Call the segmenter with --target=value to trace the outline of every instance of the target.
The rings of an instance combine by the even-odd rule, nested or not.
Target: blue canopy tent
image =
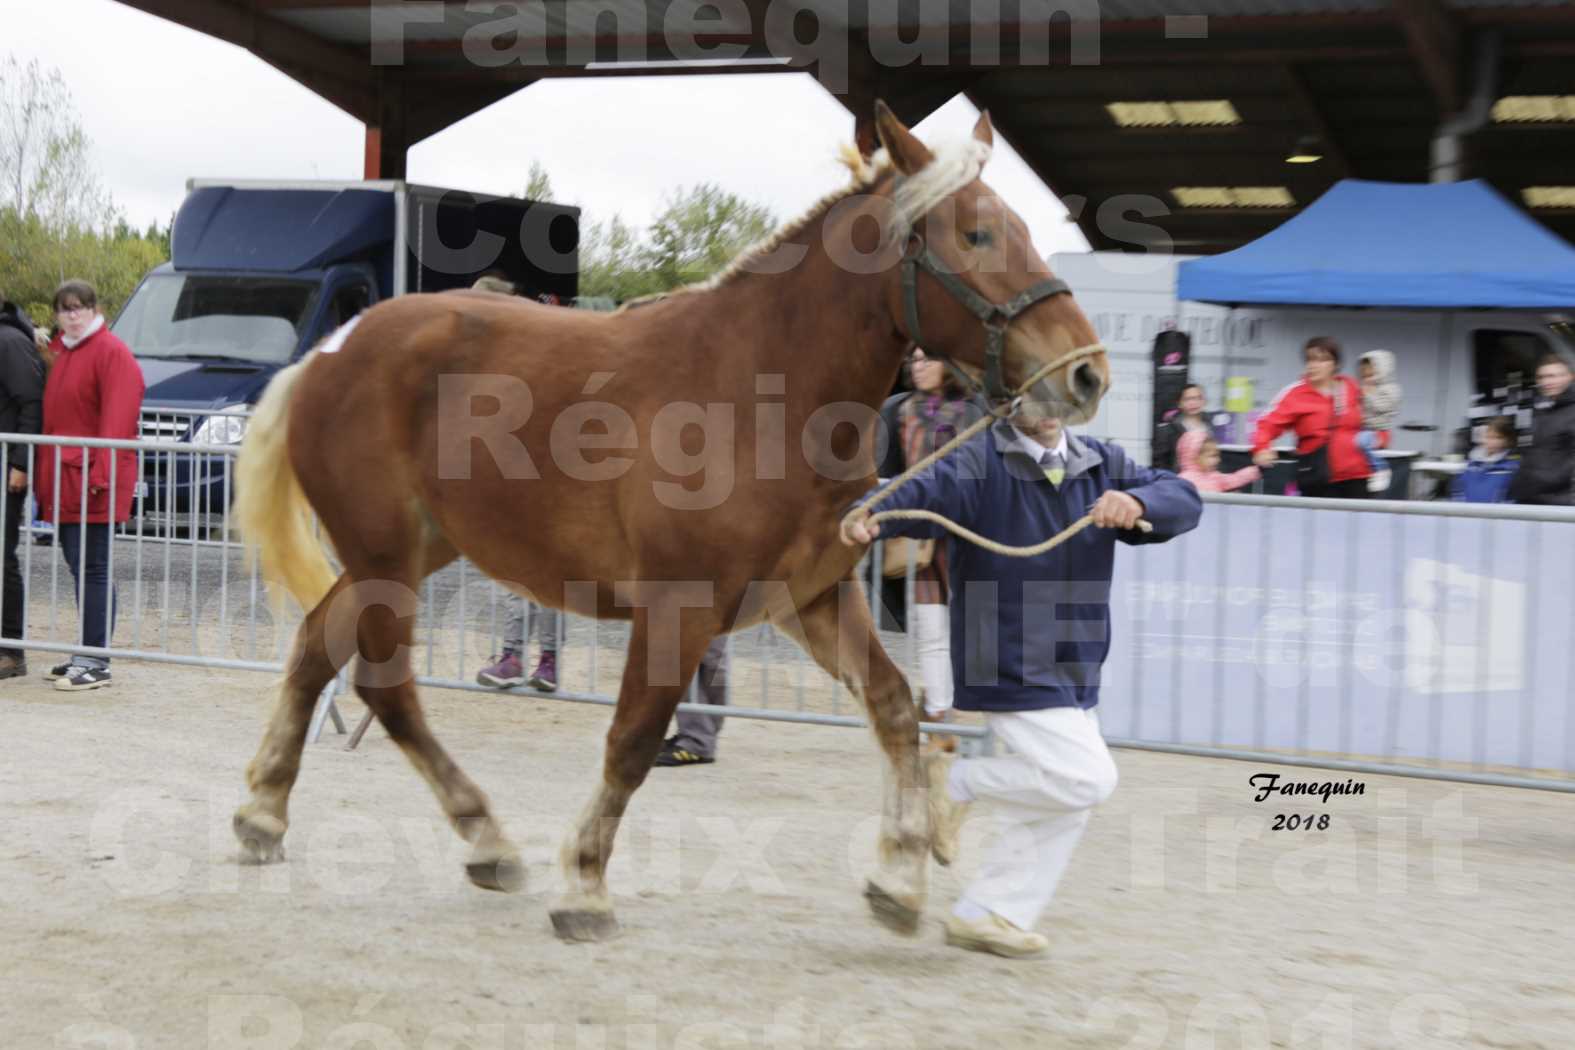
[[[1575,307],[1575,250],[1480,180],[1439,184],[1388,183],[1349,179],[1340,181],[1306,209],[1270,233],[1234,251],[1180,263],[1177,288],[1178,299],[1225,304],[1281,304],[1378,307],[1563,309]]]

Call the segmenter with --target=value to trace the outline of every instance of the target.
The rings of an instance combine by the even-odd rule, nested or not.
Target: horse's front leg
[[[606,884],[606,869],[619,823],[632,795],[644,781],[660,749],[666,727],[715,632],[687,625],[679,633],[677,608],[665,613],[642,608],[634,619],[619,698],[606,742],[602,781],[564,845],[562,855],[567,892],[549,912],[557,936],[568,941],[600,941],[615,935],[618,930]],[[653,646],[652,619],[661,624]]]
[[[797,622],[787,616],[773,615],[774,626],[796,639],[825,671],[848,687],[865,705],[878,740],[888,761],[876,871],[869,878],[865,893],[874,917],[885,926],[905,935],[916,934],[926,898],[931,833],[927,797],[928,781],[918,746],[918,719],[908,682],[884,651],[876,633],[862,585],[851,576],[798,611]]]

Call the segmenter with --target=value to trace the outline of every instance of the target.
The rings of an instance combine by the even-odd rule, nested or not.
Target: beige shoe
[[[945,925],[945,941],[950,946],[989,953],[1008,958],[1021,959],[1043,955],[1049,948],[1048,939],[1039,934],[1023,930],[1001,917],[992,913],[982,919],[971,921],[962,919],[954,915],[948,916]]]
[[[945,752],[927,752],[923,757],[928,778],[928,806],[932,837],[931,848],[932,856],[941,866],[950,866],[956,858],[959,848],[960,830],[968,811],[968,804],[953,801],[947,787],[948,775],[955,756]]]

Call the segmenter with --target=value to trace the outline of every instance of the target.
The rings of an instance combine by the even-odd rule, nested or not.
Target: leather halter
[[[1015,394],[1005,384],[1002,363],[1006,330],[1012,321],[1043,299],[1072,292],[1066,282],[1053,278],[1037,282],[1004,304],[993,304],[940,264],[916,230],[910,236],[901,261],[901,276],[908,337],[928,355],[940,358],[978,394],[990,401],[1010,400]],[[921,335],[917,289],[918,272],[920,268],[931,275],[950,295],[982,323],[986,331],[986,364],[982,386],[955,366],[944,354],[932,354]]]

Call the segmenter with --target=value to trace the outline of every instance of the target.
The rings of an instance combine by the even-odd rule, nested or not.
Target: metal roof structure
[[[367,124],[367,177],[402,177],[407,147],[543,77],[808,71],[853,112],[862,146],[872,143],[872,100],[883,97],[906,121],[917,121],[960,92],[991,112],[996,128],[1068,207],[1094,248],[1168,243],[1177,251],[1208,253],[1240,246],[1280,224],[1342,178],[1426,182],[1441,163],[1456,177],[1482,177],[1567,240],[1575,240],[1575,2],[1546,0],[1017,0],[534,0],[498,3],[463,0],[120,0],[127,5],[242,46]],[[1459,134],[1434,143],[1451,121]]]

